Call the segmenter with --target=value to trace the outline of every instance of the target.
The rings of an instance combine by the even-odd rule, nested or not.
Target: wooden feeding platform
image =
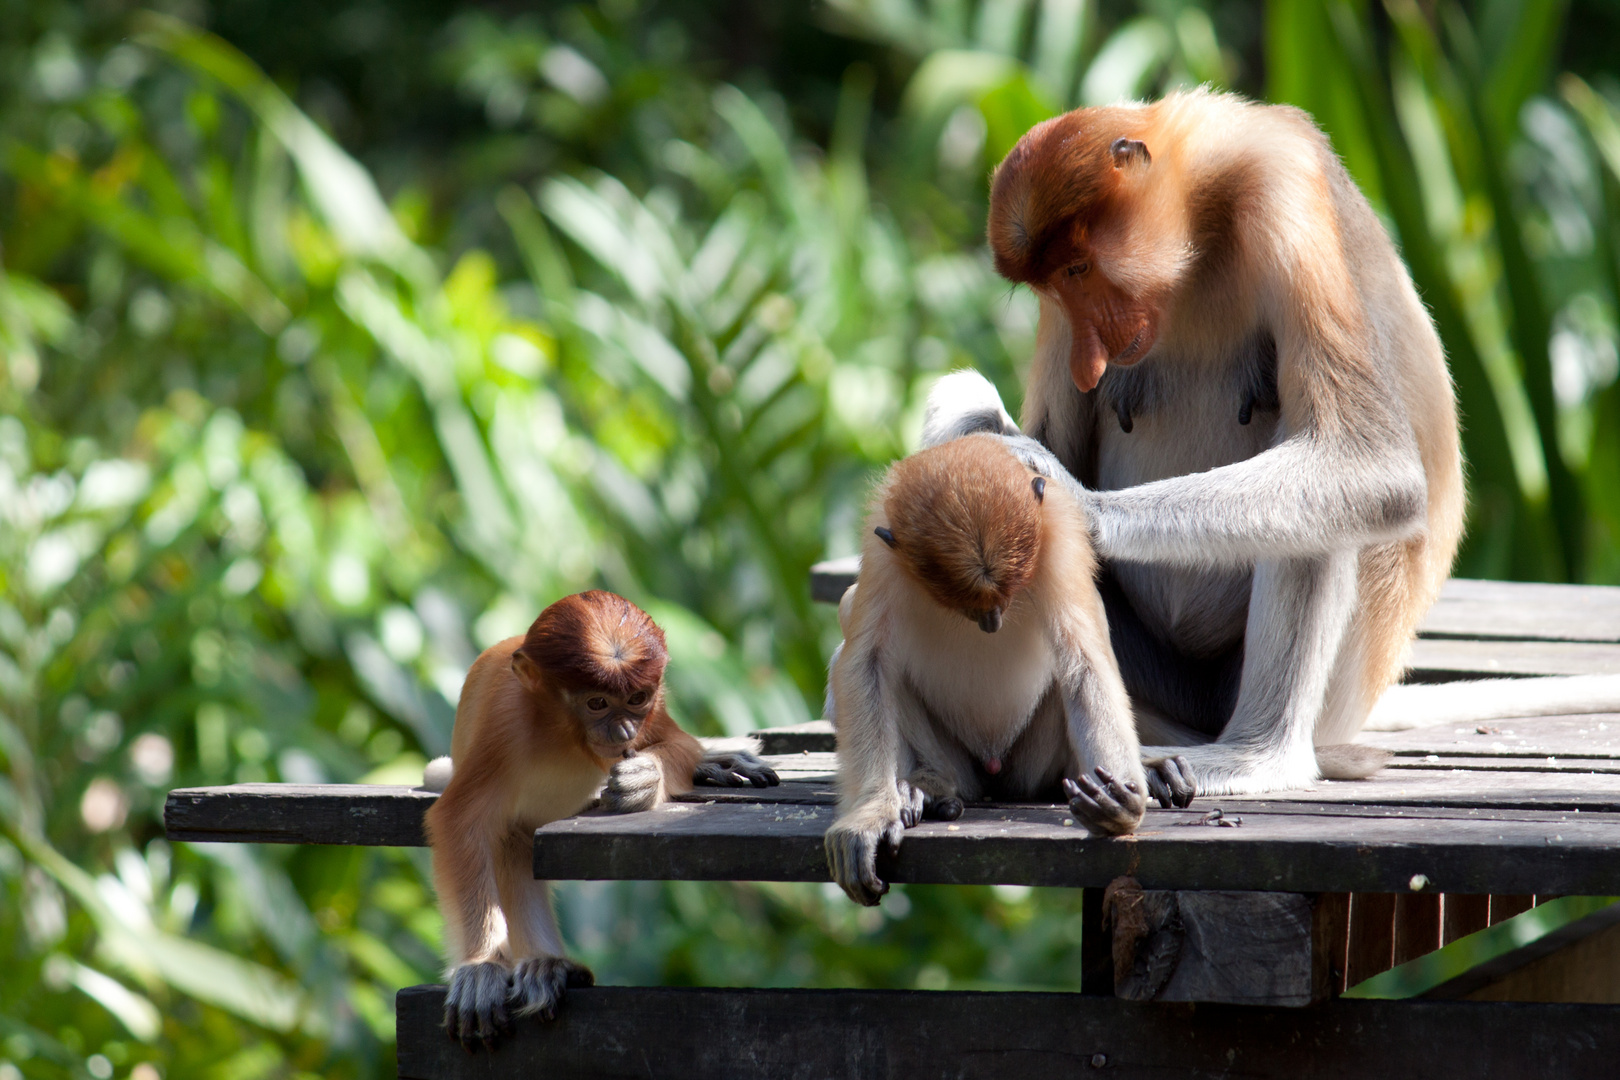
[[[397,997],[401,1077],[716,1077],[1012,1077],[1114,1073],[1127,1077],[1618,1076],[1620,1060],[1620,907],[1604,910],[1407,1001],[1339,998],[1343,989],[1559,895],[1620,896],[1620,713],[1460,723],[1361,738],[1396,755],[1376,778],[1257,798],[1198,798],[1188,810],[1152,809],[1132,837],[1090,838],[1059,805],[975,804],[956,822],[920,824],[878,870],[894,883],[1057,885],[1084,889],[1082,959],[1075,993],[598,988],[573,991],[555,1023],[527,1022],[493,1054],[468,1055],[439,1028],[444,987],[407,987]],[[828,881],[821,836],[834,816],[833,732],[821,723],[761,733],[782,785],[767,790],[704,789],[650,812],[617,816],[587,813],[536,830],[534,872],[545,879]],[[1414,677],[1429,682],[1494,675],[1620,673],[1620,589],[1451,581],[1414,647]],[[172,791],[165,813],[169,838],[188,841],[419,845],[431,793],[397,786],[248,784]],[[817,568],[818,598],[837,598],[843,566]],[[1111,885],[1112,924],[1104,924],[1104,893]]]

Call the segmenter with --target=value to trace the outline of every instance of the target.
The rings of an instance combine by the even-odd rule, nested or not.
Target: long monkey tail
[[[1373,708],[1363,731],[1397,731],[1448,723],[1462,723],[1523,717],[1620,711],[1620,675],[1580,675],[1493,679],[1422,685],[1397,685],[1389,688]]]

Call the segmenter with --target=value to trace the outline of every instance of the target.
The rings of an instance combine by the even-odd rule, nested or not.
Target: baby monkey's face
[[[633,744],[655,701],[656,689],[637,688],[626,694],[599,687],[573,691],[568,694],[569,704],[577,717],[592,751],[602,757],[629,756]]]

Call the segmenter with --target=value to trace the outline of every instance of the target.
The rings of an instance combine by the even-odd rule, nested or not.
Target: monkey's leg
[[[446,948],[450,963],[444,1018],[445,1031],[470,1051],[481,1044],[491,1049],[499,1035],[510,1027],[506,1004],[511,974],[506,946],[508,929],[500,904],[496,875],[501,830],[479,803],[471,801],[463,789],[451,787],[428,812],[427,824],[432,846],[432,864],[435,888],[445,924]]]
[[[1245,635],[1245,660],[1238,701],[1232,718],[1217,743],[1179,748],[1148,747],[1142,753],[1150,759],[1180,755],[1190,765],[1199,790],[1209,794],[1255,794],[1275,790],[1307,787],[1319,777],[1312,735],[1323,705],[1327,684],[1356,604],[1356,554],[1346,550],[1322,557],[1262,562],[1256,566]]]
[[[942,734],[938,723],[925,704],[913,692],[907,692],[907,706],[897,710],[897,725],[902,742],[909,750],[915,764],[898,778],[903,802],[902,822],[909,829],[927,818],[950,821],[960,817],[966,801],[980,797],[981,793],[971,760],[959,743]]]
[[[964,809],[964,804],[955,781],[939,771],[920,765],[903,781],[916,796],[909,814],[903,811],[902,816],[903,823],[909,828],[926,818],[947,821],[958,820]]]
[[[528,830],[515,830],[505,839],[497,867],[497,882],[509,932],[509,946],[514,962],[508,995],[515,1013],[520,1016],[538,1015],[543,1021],[553,1019],[567,988],[593,986],[595,980],[589,969],[567,958],[553,910],[549,882],[533,879],[533,835]]]

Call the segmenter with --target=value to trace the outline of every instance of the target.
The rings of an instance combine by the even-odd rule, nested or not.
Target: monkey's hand
[[[1119,781],[1105,769],[1099,766],[1094,770],[1097,780],[1081,774],[1076,782],[1064,777],[1063,788],[1068,798],[1070,811],[1093,835],[1104,836],[1124,835],[1133,831],[1145,815],[1146,799],[1135,780]]]
[[[526,959],[519,962],[512,975],[510,996],[518,1016],[538,1015],[542,1020],[554,1019],[566,989],[594,986],[594,976],[588,968],[566,958],[546,956]]]
[[[661,765],[653,755],[639,754],[620,761],[613,766],[599,800],[602,808],[612,813],[630,813],[651,809],[659,803],[663,790],[663,777]]]
[[[445,1004],[444,1025],[449,1035],[460,1042],[468,1052],[474,1052],[479,1044],[492,1051],[500,1036],[511,1033],[511,1019],[506,1005],[511,991],[511,972],[503,965],[491,961],[460,965],[452,972]]]
[[[1162,808],[1186,808],[1197,794],[1196,778],[1189,762],[1181,754],[1145,761],[1146,779],[1149,791]]]
[[[729,752],[709,752],[696,767],[693,779],[695,784],[705,784],[717,786],[736,787],[751,785],[756,788],[779,785],[780,781],[777,773],[751,751],[740,750]]]
[[[905,828],[900,820],[875,821],[871,815],[858,814],[840,818],[830,827],[824,837],[824,846],[831,876],[853,901],[866,906],[876,906],[890,886],[876,875],[875,861],[879,844],[884,844],[891,854],[897,851]]]

